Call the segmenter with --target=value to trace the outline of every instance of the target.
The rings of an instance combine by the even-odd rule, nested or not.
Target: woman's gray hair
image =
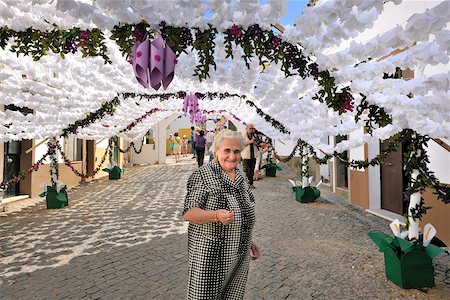
[[[245,147],[245,143],[241,133],[228,129],[223,129],[214,137],[214,141],[211,147],[213,150],[214,155],[216,158],[216,151],[221,147],[223,138],[224,139],[237,139],[240,141],[241,147],[241,152]]]

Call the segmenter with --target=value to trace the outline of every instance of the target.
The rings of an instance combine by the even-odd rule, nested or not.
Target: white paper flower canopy
[[[98,28],[104,31],[111,64],[105,64],[102,58],[81,58],[79,54],[68,54],[64,60],[59,55],[47,54],[38,61],[0,49],[0,104],[31,108],[36,114],[23,115],[13,111],[0,112],[0,142],[57,136],[70,124],[99,109],[103,103],[119,95],[121,102],[114,114],[78,131],[75,136],[86,139],[101,139],[116,135],[135,120],[154,108],[161,109],[130,130],[120,134],[124,139],[136,140],[141,138],[151,126],[172,114],[181,114],[182,99],[148,100],[139,97],[122,99],[121,93],[152,94],[136,82],[130,65],[122,56],[116,44],[108,39],[112,27],[121,23],[138,23],[144,20],[156,29],[162,20],[170,25],[206,28],[208,23],[218,29],[214,56],[218,69],[209,72],[210,78],[201,82],[192,75],[198,60],[196,50],[179,56],[174,80],[165,93],[182,91],[232,93],[244,96],[267,114],[279,121],[290,131],[290,135],[280,133],[241,98],[200,100],[200,109],[211,111],[225,110],[245,122],[252,122],[258,129],[274,138],[301,139],[327,152],[343,151],[377,139],[386,139],[405,128],[410,128],[421,134],[439,138],[450,138],[450,123],[449,100],[450,72],[425,77],[418,72],[413,80],[382,79],[384,73],[394,73],[396,67],[416,69],[449,61],[450,41],[449,21],[450,17],[450,1],[444,1],[432,9],[411,16],[405,24],[399,25],[363,44],[351,42],[345,50],[332,51],[344,41],[350,40],[371,26],[387,6],[400,4],[400,0],[390,1],[369,0],[327,1],[318,7],[308,7],[297,17],[296,26],[288,26],[282,36],[288,42],[301,44],[305,51],[315,58],[321,70],[328,69],[339,85],[350,87],[357,106],[361,100],[359,93],[366,95],[369,103],[383,107],[393,120],[392,124],[359,137],[342,142],[333,147],[320,142],[320,138],[329,135],[346,135],[364,125],[364,118],[356,124],[353,111],[340,115],[312,98],[319,88],[312,78],[286,77],[279,66],[273,63],[260,74],[257,58],[251,61],[249,71],[240,59],[226,59],[224,39],[220,33],[237,23],[244,28],[256,23],[266,30],[286,11],[285,1],[272,0],[265,4],[254,1],[186,1],[182,0],[160,1],[109,1],[105,0],[87,1],[59,0],[12,1],[2,0],[0,4],[0,27],[5,25],[14,30],[24,30],[29,27],[37,29],[52,29],[52,23],[62,28],[79,27],[85,29]],[[400,54],[380,61],[374,58],[386,56],[394,49],[410,47]],[[240,57],[244,51],[239,47],[234,50],[234,57]]]

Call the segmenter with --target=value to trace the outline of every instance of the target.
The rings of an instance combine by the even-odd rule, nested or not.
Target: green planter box
[[[112,180],[117,180],[121,178],[121,174],[122,172],[120,168],[116,166],[114,167],[113,167],[109,174],[109,179]]]
[[[391,248],[387,248],[384,250],[384,254],[386,277],[400,287],[405,289],[414,288],[429,288],[435,286],[434,275],[434,269],[432,260],[421,247],[414,248],[411,252],[405,253],[399,258],[395,252]]]
[[[125,173],[124,172],[123,169],[117,166],[115,166],[111,169],[107,168],[102,169],[109,174],[109,179],[112,180],[117,180],[121,178],[121,174]]]
[[[270,167],[266,168],[266,176],[269,177],[276,177],[276,173],[277,169],[276,167]]]
[[[434,275],[434,267],[432,263],[433,258],[442,253],[443,249],[432,244],[430,244],[425,247],[421,244],[416,243],[396,237],[393,238],[382,232],[375,231],[368,234],[371,239],[378,245],[379,251],[384,253],[385,268],[386,276],[389,280],[396,284],[400,287],[405,289],[414,288],[420,289],[433,287],[435,286]]]
[[[319,189],[313,187],[309,187],[303,188],[299,186],[300,187],[293,187],[293,191],[295,195],[295,200],[301,203],[305,203],[314,202],[320,195],[320,190],[317,190]]]
[[[69,204],[68,197],[67,193],[65,189],[62,189],[58,194],[54,188],[49,188],[48,186],[48,189],[46,193],[46,199],[47,209],[58,209],[63,208]]]

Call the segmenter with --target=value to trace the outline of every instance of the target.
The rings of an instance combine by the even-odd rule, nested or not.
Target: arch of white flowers
[[[357,123],[354,118],[355,112],[340,114],[329,109],[326,104],[311,99],[320,87],[313,78],[287,77],[274,62],[261,73],[257,59],[250,62],[249,70],[238,60],[226,59],[224,37],[220,33],[216,36],[214,57],[218,68],[209,72],[210,78],[200,82],[192,74],[198,60],[195,50],[179,56],[174,80],[166,92],[187,91],[205,92],[209,91],[234,93],[245,96],[273,118],[280,121],[290,132],[289,136],[276,130],[241,99],[215,99],[199,102],[202,110],[221,109],[229,111],[247,122],[253,122],[262,131],[275,138],[302,139],[326,152],[343,151],[376,139],[386,139],[406,128],[431,137],[450,138],[450,118],[448,111],[450,72],[426,77],[420,74],[412,80],[382,79],[384,73],[394,73],[395,67],[419,69],[423,66],[449,62],[450,34],[446,28],[450,15],[450,3],[445,1],[436,7],[411,17],[404,25],[399,25],[362,45],[353,41],[347,49],[329,54],[329,48],[353,37],[372,25],[387,5],[397,5],[402,1],[328,1],[317,7],[309,7],[296,19],[296,26],[288,26],[281,37],[292,43],[300,43],[304,50],[316,59],[320,69],[328,69],[338,85],[351,87],[356,107],[361,101],[360,93],[366,95],[369,103],[383,107],[392,118],[392,124],[375,130],[370,134],[340,143],[334,147],[320,143],[319,137],[329,135],[346,135],[364,125],[364,117]],[[115,43],[107,39],[108,55],[113,64],[105,64],[102,58],[80,58],[80,54],[66,55],[65,60],[55,54],[47,54],[38,61],[7,51],[0,51],[0,103],[35,109],[35,114],[26,116],[14,111],[1,112],[0,141],[19,140],[60,135],[64,128],[99,108],[103,102],[109,101],[121,93],[132,92],[140,94],[157,92],[143,89],[135,80],[129,63],[125,61]],[[29,27],[50,30],[55,23],[61,28],[100,28],[108,35],[113,26],[122,23],[137,23],[143,20],[156,29],[161,21],[176,26],[207,28],[209,23],[220,31],[237,24],[245,28],[255,23],[266,29],[285,12],[285,1],[270,1],[263,5],[256,1],[171,1],[169,5],[163,5],[158,1],[57,1],[36,1],[29,2],[0,1],[0,24],[15,30],[24,30]],[[165,109],[122,137],[131,139],[144,135],[150,125],[167,116],[169,110],[178,110],[182,105],[180,98],[161,102],[156,100],[124,99],[118,109],[117,113],[77,132],[77,136],[83,138],[105,138],[116,134],[120,127],[124,127],[148,110],[154,108]],[[395,49],[410,47],[400,54],[382,61],[368,59],[387,55]],[[238,47],[233,49],[235,58],[241,56],[244,52]],[[204,17],[209,10],[213,16]],[[106,121],[111,127],[102,126]]]
[[[418,224],[414,218],[420,218],[426,210],[421,200],[421,193],[425,187],[433,186],[440,200],[449,203],[450,188],[440,184],[427,167],[424,145],[428,138],[450,138],[450,115],[448,111],[450,95],[450,71],[426,77],[422,71],[425,66],[449,63],[450,48],[450,1],[444,1],[430,9],[413,15],[406,21],[364,43],[355,42],[353,38],[370,28],[388,6],[401,4],[402,0],[330,0],[313,7],[307,7],[297,18],[294,26],[287,26],[280,37],[310,57],[307,62],[317,62],[318,72],[330,72],[316,80],[307,76],[287,76],[281,61],[274,60],[260,73],[261,62],[257,58],[244,62],[240,57],[248,58],[248,54],[236,43],[231,46],[234,59],[228,58],[230,44],[226,32],[231,29],[248,30],[256,23],[259,30],[270,30],[273,22],[286,12],[286,1],[272,0],[263,5],[257,0],[244,1],[232,0],[218,1],[191,0],[152,1],[132,0],[120,1],[44,0],[20,1],[0,0],[0,47],[7,48],[7,29],[24,32],[30,28],[44,30],[80,28],[84,30],[99,28],[106,38],[105,43],[110,64],[100,57],[81,58],[79,53],[65,55],[65,60],[60,55],[47,53],[38,60],[0,49],[0,104],[33,109],[35,113],[26,115],[9,110],[0,113],[0,142],[60,136],[73,124],[101,108],[103,104],[117,98],[120,102],[113,114],[104,116],[93,123],[73,131],[71,135],[86,139],[100,139],[118,136],[133,141],[140,139],[154,125],[173,114],[180,114],[182,99],[175,97],[164,99],[138,97],[123,97],[126,93],[154,95],[155,91],[143,89],[136,81],[130,65],[121,54],[123,50],[109,38],[117,25],[146,23],[150,29],[159,30],[161,21],[170,26],[183,27],[189,31],[215,29],[213,58],[216,68],[208,72],[209,76],[200,82],[193,74],[204,54],[195,50],[179,54],[175,78],[165,93],[176,93],[180,91],[227,93],[239,96],[219,97],[200,101],[200,109],[207,111],[223,110],[246,122],[252,122],[257,128],[273,138],[305,141],[312,146],[328,153],[341,152],[379,139],[385,140],[401,132],[413,141],[405,169],[411,176],[412,185],[406,189],[411,198],[408,214],[410,226],[409,238],[419,237]],[[375,126],[367,133],[332,146],[321,143],[320,137],[331,135],[346,135],[365,126],[370,113],[344,110],[339,112],[328,101],[317,101],[317,95],[324,90],[323,77],[334,78],[333,87],[341,96],[350,91],[356,108],[373,104],[388,114],[390,123],[385,126]],[[385,74],[393,74],[397,68],[418,70],[412,80],[383,78]],[[58,186],[54,155],[51,170],[52,185]],[[280,121],[285,130],[280,130],[269,119]],[[49,151],[57,144],[52,138],[49,143]],[[389,56],[393,51],[403,49],[400,54]],[[138,119],[144,120],[130,127]]]

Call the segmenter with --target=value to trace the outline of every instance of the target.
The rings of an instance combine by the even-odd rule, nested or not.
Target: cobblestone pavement
[[[179,165],[137,167],[126,170],[124,178],[118,181],[103,179],[69,190],[70,206],[59,210],[47,210],[42,201],[35,206],[0,218],[0,299],[183,299],[187,275],[187,224],[182,221],[180,214],[184,200],[186,180],[196,167],[191,160],[186,159]],[[330,193],[323,191],[323,196],[317,203],[303,204],[294,201],[287,180],[290,175],[286,169],[275,177],[256,182],[255,190],[257,218],[254,239],[262,248],[263,255],[258,261],[252,261],[245,299],[450,299],[450,255],[442,255],[434,260],[436,271],[436,287],[426,291],[400,289],[385,278],[383,256],[366,234],[371,230],[388,231],[388,222],[368,214]]]

